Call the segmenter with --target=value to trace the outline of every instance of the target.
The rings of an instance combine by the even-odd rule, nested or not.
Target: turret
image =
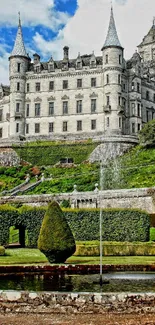
[[[26,72],[28,69],[30,58],[26,52],[22,34],[21,21],[19,15],[19,22],[18,29],[14,46],[9,58],[10,63],[9,66],[10,88],[10,138],[18,139],[24,136],[25,134],[25,92]]]
[[[121,84],[123,65],[123,49],[120,43],[117,33],[114,18],[113,12],[113,8],[111,8],[111,12],[109,26],[107,36],[104,44],[102,48],[103,58],[103,62],[104,84],[104,96],[105,128],[105,132],[112,135],[115,134],[122,134],[122,117],[123,113],[122,100],[122,91]]]

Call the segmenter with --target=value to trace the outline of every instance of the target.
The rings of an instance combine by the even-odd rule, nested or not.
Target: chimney
[[[69,59],[69,47],[67,46],[66,45],[63,49],[64,53],[63,51],[64,55],[64,58],[62,59],[67,60]]]

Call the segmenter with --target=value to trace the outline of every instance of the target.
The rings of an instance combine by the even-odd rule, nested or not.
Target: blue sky
[[[96,55],[101,55],[101,48],[105,40],[109,21],[111,0],[20,0],[5,0],[0,10],[0,82],[8,85],[8,66],[9,68],[8,58],[13,46],[17,32],[18,18],[18,11],[20,11],[22,24],[23,35],[26,49],[32,59],[34,51],[41,55],[41,61],[48,60],[52,56],[56,59],[61,59],[63,54],[63,46],[68,45],[70,49],[70,58],[77,57],[78,53],[84,54],[88,54],[94,51]],[[153,19],[155,15],[155,0],[113,0],[114,13],[115,17],[116,25],[120,41],[125,50],[125,58],[129,59],[132,55],[138,45],[151,27]]]

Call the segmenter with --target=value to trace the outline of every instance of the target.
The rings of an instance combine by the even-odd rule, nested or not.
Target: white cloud
[[[0,25],[5,24],[13,26],[17,26],[18,16],[18,12],[20,11],[21,13],[22,25],[30,26],[28,25],[34,26],[39,24],[50,28],[53,30],[57,30],[61,24],[66,24],[69,17],[67,13],[65,13],[59,12],[55,10],[55,1],[53,0],[5,0],[5,1],[1,7],[0,24]]]
[[[100,50],[105,40],[109,22],[110,8],[110,0],[78,0],[78,8],[74,16],[69,19],[64,29],[60,30],[57,38],[51,42],[44,39],[43,36],[37,33],[34,37],[36,47],[44,54],[54,54],[56,59],[62,57],[62,49],[64,45],[68,45],[70,48],[70,57],[76,57],[78,52],[81,52],[81,54],[90,53],[94,50],[97,55],[101,54]],[[141,42],[143,37],[147,34],[152,24],[152,19],[155,14],[155,4],[154,0],[115,0],[114,5],[114,15],[119,38],[122,45],[125,49],[125,58],[129,59],[135,50],[137,45]]]
[[[56,0],[5,0],[5,5],[1,8],[0,25],[4,21],[6,24],[6,21],[12,24],[17,24],[17,13],[19,9],[22,14],[22,22],[25,24],[31,24],[30,28],[39,23],[45,26],[56,29],[60,26],[62,21],[67,22],[64,28],[59,30],[58,36],[54,40],[46,41],[42,35],[38,33],[36,33],[33,39],[36,50],[38,49],[42,53],[42,57],[53,55],[54,59],[62,58],[63,54],[63,46],[67,44],[70,48],[70,58],[76,58],[79,51],[82,54],[90,53],[94,50],[96,55],[101,55],[101,49],[104,43],[106,36],[109,22],[110,8],[110,0],[77,0],[78,7],[74,16],[68,19],[65,13],[55,13],[54,4]],[[125,58],[128,59],[131,57],[137,46],[148,32],[152,25],[153,15],[155,15],[155,4],[154,0],[115,0],[113,3],[115,20],[119,38],[122,45],[125,49]],[[6,49],[0,61],[0,73],[2,82],[6,78],[4,74],[6,70],[7,62],[5,53]],[[30,39],[27,50],[32,54],[32,44]]]

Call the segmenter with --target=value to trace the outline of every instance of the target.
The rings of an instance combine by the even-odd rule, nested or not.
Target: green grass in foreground
[[[6,256],[0,256],[0,265],[18,265],[22,264],[27,265],[32,264],[40,264],[45,263],[47,264],[48,262],[45,256],[37,249],[32,249],[23,248],[19,249],[6,249]],[[109,256],[105,256],[107,257],[103,257],[103,265],[106,264],[135,264],[139,265],[140,264],[144,265],[149,264],[155,264],[155,256],[131,256],[123,257]],[[100,263],[100,259],[97,255],[97,257],[90,257],[72,256],[67,260],[67,264],[98,264]]]

